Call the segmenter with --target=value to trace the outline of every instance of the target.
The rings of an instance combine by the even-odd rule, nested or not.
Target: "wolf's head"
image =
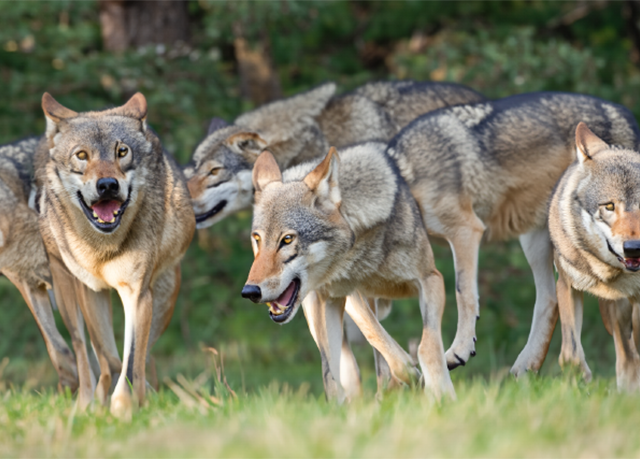
[[[41,104],[47,120],[46,135],[50,157],[54,164],[61,184],[59,193],[66,194],[70,201],[81,210],[96,231],[105,234],[114,232],[119,226],[135,194],[136,168],[144,157],[152,152],[152,145],[146,137],[146,124],[147,104],[143,94],[137,93],[123,106],[99,112],[77,113],[60,105],[50,94],[44,93]]]
[[[197,147],[192,158],[192,164],[184,169],[193,203],[198,228],[208,227],[237,211],[248,207],[252,204],[253,189],[251,181],[251,171],[260,153],[265,149],[272,151],[281,165],[286,166],[303,151],[311,158],[326,152],[326,143],[315,119],[319,115],[335,92],[335,84],[329,83],[313,90],[284,100],[271,103],[239,117],[231,127],[218,118],[212,120],[207,136]]]
[[[253,182],[256,192],[256,205],[254,211],[252,238],[255,259],[241,295],[255,302],[268,303],[271,319],[278,323],[286,323],[293,318],[305,296],[323,284],[329,269],[338,256],[348,251],[352,244],[352,232],[340,212],[341,196],[338,181],[339,163],[336,151],[333,147],[322,162],[307,174],[297,173],[298,180],[284,181],[274,157],[268,152],[263,152],[258,159],[253,170]],[[295,169],[310,170],[304,164]]]
[[[586,230],[586,244],[600,247],[599,257],[611,266],[631,272],[640,271],[640,155],[636,152],[609,146],[592,132],[583,122],[576,127],[576,142],[578,161],[577,168],[582,168],[583,178],[578,184],[576,197],[582,213],[582,223]]]

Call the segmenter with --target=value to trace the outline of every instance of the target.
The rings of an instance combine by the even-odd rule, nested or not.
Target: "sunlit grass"
[[[217,402],[205,406],[187,402],[166,388],[149,396],[147,404],[137,412],[129,425],[116,420],[102,407],[94,407],[87,413],[76,413],[71,396],[12,389],[4,392],[0,409],[0,452],[1,456],[164,457],[423,457],[427,456],[466,457],[590,457],[637,456],[640,451],[640,437],[634,431],[640,419],[640,396],[616,393],[614,380],[606,379],[586,384],[572,377],[534,377],[517,382],[501,373],[488,379],[477,378],[471,381],[456,381],[458,401],[435,404],[419,391],[403,390],[388,394],[379,402],[372,394],[345,406],[336,406],[309,392],[306,384],[294,389],[284,384],[273,383],[252,393],[241,393],[236,397],[210,381],[198,382],[200,394],[217,393]]]

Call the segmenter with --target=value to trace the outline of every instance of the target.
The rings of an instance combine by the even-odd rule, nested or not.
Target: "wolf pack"
[[[253,206],[251,242],[255,258],[240,296],[265,305],[272,322],[289,324],[301,307],[320,354],[326,398],[341,403],[362,394],[359,370],[344,326],[347,315],[373,347],[379,391],[401,385],[420,385],[433,399],[456,398],[449,372],[476,355],[476,323],[480,315],[478,292],[478,254],[482,241],[518,238],[533,274],[536,292],[529,338],[510,371],[517,378],[541,368],[559,317],[562,331],[561,364],[577,367],[587,381],[592,377],[581,342],[584,291],[597,296],[604,325],[615,343],[617,387],[624,391],[640,391],[640,130],[631,112],[623,106],[584,94],[539,92],[491,100],[463,85],[439,82],[371,82],[340,96],[333,82],[266,105],[239,116],[232,124],[215,117],[186,167],[180,168],[147,123],[147,99],[137,92],[123,106],[78,114],[45,92],[41,102],[47,126],[44,135],[0,146],[0,270],[20,291],[40,329],[61,387],[75,392],[80,410],[94,403],[106,404],[117,417],[130,418],[149,388],[159,385],[151,348],[169,325],[180,288],[180,263],[197,228],[206,228],[235,213]],[[406,352],[380,324],[392,310],[393,299],[418,297],[423,331],[415,356]],[[430,239],[447,241],[454,259],[458,322],[454,341],[446,351],[440,329],[446,300],[444,280],[435,263]],[[122,359],[115,339],[109,290],[116,289],[124,309],[125,327]],[[70,336],[71,349],[56,327],[53,310],[57,308]]]

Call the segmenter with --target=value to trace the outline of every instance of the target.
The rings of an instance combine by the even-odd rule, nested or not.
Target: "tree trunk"
[[[115,0],[100,0],[100,22],[104,48],[110,51],[122,51],[132,46],[136,47],[157,44],[164,44],[171,45],[178,41],[187,42],[189,37],[189,22],[187,2],[183,1],[137,1]]]
[[[243,37],[242,29],[239,24],[234,24],[234,49],[237,62],[241,85],[241,92],[244,97],[249,99],[256,105],[260,105],[278,99],[282,96],[279,78],[272,65],[270,54],[270,43],[268,35],[265,30],[261,35],[261,43],[255,46],[250,46],[249,42]]]

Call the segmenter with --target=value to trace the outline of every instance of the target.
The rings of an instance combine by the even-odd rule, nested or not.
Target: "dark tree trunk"
[[[154,44],[166,44],[170,45],[178,41],[187,42],[189,37],[189,23],[187,1],[137,1],[115,0],[100,0],[100,17],[102,37],[105,49],[112,51],[122,51],[132,46],[136,47]]]

